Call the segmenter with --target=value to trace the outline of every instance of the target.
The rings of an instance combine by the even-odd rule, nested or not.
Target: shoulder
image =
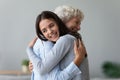
[[[65,35],[60,37],[60,39],[67,40],[75,40],[75,37],[69,34],[67,34]]]
[[[39,47],[42,43],[42,41],[38,38],[35,43],[33,48]]]
[[[76,39],[75,37],[69,34],[67,34],[65,35],[60,37],[57,42],[67,43],[72,42]]]
[[[44,41],[38,38],[36,42],[33,47],[33,49],[38,49],[43,46],[52,46],[54,44],[50,41]]]
[[[48,44],[54,44],[50,41],[44,41],[38,38],[34,45],[35,46],[46,45],[44,44],[48,45],[46,44],[50,45]]]

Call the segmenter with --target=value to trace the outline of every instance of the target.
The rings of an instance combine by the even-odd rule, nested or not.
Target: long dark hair
[[[66,26],[58,16],[54,13],[50,11],[43,11],[42,13],[37,16],[36,21],[36,25],[35,23],[36,29],[36,33],[39,38],[45,41],[47,41],[47,40],[42,33],[39,27],[39,23],[44,19],[53,19],[56,23],[58,25],[60,36],[62,36],[69,33],[69,31],[67,27]]]

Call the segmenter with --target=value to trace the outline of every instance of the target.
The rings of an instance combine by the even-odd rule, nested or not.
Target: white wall
[[[88,52],[90,72],[90,76],[93,77],[104,77],[101,69],[101,65],[104,61],[108,60],[109,61],[119,62],[120,64],[120,57],[119,59],[120,53],[120,43],[117,41],[120,41],[120,37],[117,35],[120,34],[120,15],[119,17],[120,11],[120,5],[119,7],[120,0],[0,0],[0,70],[20,70],[21,68],[21,60],[25,58],[27,58],[26,49],[28,43],[35,35],[35,31],[34,27],[35,21],[36,16],[43,10],[52,10],[56,7],[64,4],[71,5],[75,7],[79,8],[84,12],[85,16],[85,18],[82,24],[82,28],[81,33]]]

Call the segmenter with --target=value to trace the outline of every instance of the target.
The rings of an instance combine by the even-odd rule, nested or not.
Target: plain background
[[[90,76],[93,77],[104,77],[104,75],[102,72],[102,67],[101,69],[102,64],[106,61],[110,61],[120,63],[120,36],[119,38],[120,30],[120,5],[120,0],[0,0],[0,70],[21,70],[21,62],[24,58],[28,58],[26,51],[26,48],[30,40],[34,38],[35,34],[35,20],[37,16],[41,11],[46,10],[54,10],[57,6],[64,5],[70,5],[74,7],[78,8],[82,10],[85,16],[81,26],[81,32],[83,39],[84,43],[85,43],[88,54],[90,72]]]

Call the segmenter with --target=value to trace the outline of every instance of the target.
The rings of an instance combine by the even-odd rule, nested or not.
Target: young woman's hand
[[[29,44],[29,47],[33,47],[35,43],[38,38],[39,37],[35,37]]]
[[[74,41],[74,55],[75,53],[74,63],[78,66],[80,66],[81,63],[85,57],[86,51],[84,46],[82,42],[78,39],[79,40]]]
[[[32,72],[33,68],[32,62],[30,60],[29,62],[29,66],[28,67],[30,72]]]

